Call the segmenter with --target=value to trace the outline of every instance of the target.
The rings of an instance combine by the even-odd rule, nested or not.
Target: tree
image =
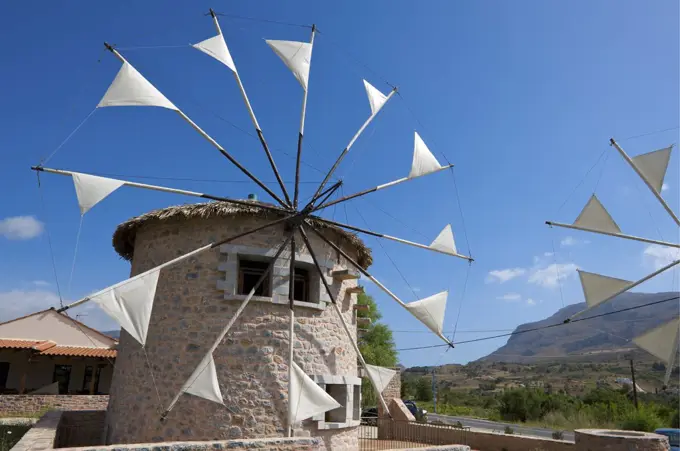
[[[422,377],[417,380],[415,390],[415,394],[416,400],[425,402],[429,402],[433,400],[433,394],[431,382],[426,377]]]
[[[357,298],[357,305],[366,305],[370,308],[366,310],[357,310],[357,317],[362,318],[371,318],[371,324],[365,329],[367,329],[361,336],[359,348],[367,364],[387,367],[393,367],[397,365],[397,353],[392,333],[388,326],[382,323],[378,322],[382,316],[379,311],[377,305],[371,296],[364,293],[360,293]],[[372,387],[369,380],[366,377],[362,383],[362,404],[366,406],[372,406],[377,404],[377,396]]]

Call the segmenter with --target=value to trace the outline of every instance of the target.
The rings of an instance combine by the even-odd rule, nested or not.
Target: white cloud
[[[659,269],[675,260],[680,259],[680,249],[661,246],[654,244],[656,245],[651,245],[645,248],[643,252],[643,260],[647,263],[652,265],[655,269]]]
[[[418,292],[422,291],[421,290],[421,288],[419,287],[413,287],[412,290],[417,293]]]
[[[566,236],[568,237],[563,238],[560,243],[561,247],[567,247],[574,246],[582,244],[589,244],[590,242],[591,241],[577,239],[571,236]]]
[[[503,295],[496,298],[499,300],[510,301],[517,301],[521,299],[521,295],[520,295],[516,293],[507,293]]]
[[[664,183],[663,182],[661,189],[661,191],[665,191],[669,189],[669,188],[668,184]]]
[[[550,257],[554,255],[553,252],[544,252],[543,256],[546,257]]]
[[[507,269],[497,270],[493,270],[489,272],[485,280],[486,283],[492,283],[496,282],[500,283],[504,283],[515,278],[523,275],[526,273],[526,269],[522,268],[509,268]]]
[[[0,303],[3,307],[0,310],[0,322],[3,322],[53,307],[59,307],[59,295],[51,291],[43,289],[27,290],[15,289],[10,291],[0,292]],[[70,312],[70,316],[74,318],[79,314],[78,320],[98,330],[109,330],[118,329],[117,324],[110,319],[107,315],[92,302],[88,302]],[[69,303],[65,299],[64,304]]]
[[[43,287],[49,286],[52,285],[48,282],[43,280],[35,280],[31,282],[33,285]]]
[[[535,300],[531,298],[527,298],[526,302],[527,306],[534,306],[543,302],[542,300]]]
[[[17,216],[15,217],[10,217],[0,220],[0,235],[10,240],[25,240],[37,237],[44,231],[44,224],[32,216]]]
[[[553,288],[558,286],[558,282],[568,278],[575,274],[576,269],[578,269],[578,266],[572,263],[566,263],[558,264],[554,263],[544,268],[537,268],[533,270],[529,277],[528,281],[529,283],[541,286],[545,288]]]

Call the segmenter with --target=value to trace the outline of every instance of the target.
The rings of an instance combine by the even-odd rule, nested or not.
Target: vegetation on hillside
[[[371,296],[364,293],[358,295],[357,302],[358,305],[368,305],[368,310],[357,310],[357,316],[361,318],[371,318],[371,323],[361,335],[359,346],[361,353],[368,364],[391,368],[397,366],[397,353],[391,329],[385,324],[378,322],[382,316],[378,309],[377,305]],[[362,406],[373,406],[377,405],[377,396],[367,377],[362,382]]]

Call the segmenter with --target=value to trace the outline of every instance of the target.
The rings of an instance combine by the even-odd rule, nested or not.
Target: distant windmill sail
[[[309,418],[321,413],[341,407],[339,403],[309,377],[304,372],[295,362],[291,362],[293,368],[289,396],[289,417],[291,425],[298,423],[305,419]]]
[[[636,156],[632,158],[633,163],[637,168],[642,176],[654,189],[657,193],[661,193],[662,188],[669,162],[672,149],[672,146],[666,148]]]
[[[145,345],[151,313],[160,271],[159,268],[141,274],[88,297],[96,303],[127,332],[143,346]]]
[[[634,284],[630,281],[601,275],[580,270],[577,269],[583,290],[585,299],[588,307],[593,307],[609,299],[614,295],[626,290],[626,289]]]
[[[457,251],[454,239],[452,228],[449,223],[440,233],[430,245],[429,247],[440,251],[453,254],[457,254]]]
[[[125,61],[106,93],[97,106],[99,108],[103,107],[126,106],[152,106],[161,107],[177,111],[179,109],[171,102],[130,64]]]
[[[620,233],[621,231],[619,227],[615,222],[594,193],[575,221],[573,225],[588,229],[611,233]]]
[[[281,59],[291,71],[302,87],[307,91],[312,52],[312,44],[303,42],[293,41],[271,40],[266,40],[266,42]]]
[[[226,43],[222,34],[218,34],[218,35],[200,42],[191,46],[214,58],[222,63],[234,72],[237,73],[236,67]]]
[[[671,362],[677,352],[676,346],[677,344],[677,337],[680,326],[680,318],[676,318],[643,334],[633,339],[633,342],[638,346],[667,363]]]
[[[411,170],[408,177],[411,178],[421,176],[441,169],[442,167],[423,141],[419,134],[415,131],[413,161]]]
[[[73,173],[72,176],[81,213],[83,215],[95,205],[106,197],[125,183],[124,181],[102,177],[79,173]]]
[[[370,374],[371,378],[375,381],[377,390],[382,393],[396,374],[397,372],[389,368],[366,364],[366,371]]]
[[[406,304],[405,307],[415,316],[429,328],[438,335],[442,335],[444,317],[445,313],[448,291],[444,291],[417,301]]]
[[[364,85],[366,90],[370,105],[372,114],[374,115],[380,110],[387,100],[387,96],[385,95],[365,80],[363,80]]]
[[[219,384],[217,377],[216,367],[212,353],[208,353],[201,361],[182,388],[182,392],[206,399],[223,405],[223,399]]]

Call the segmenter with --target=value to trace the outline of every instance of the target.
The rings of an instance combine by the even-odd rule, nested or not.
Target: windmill
[[[371,113],[335,160],[309,202],[303,205],[300,201],[300,166],[304,140],[308,90],[314,40],[318,30],[312,25],[309,42],[266,40],[267,44],[293,74],[303,91],[303,96],[296,157],[294,189],[292,193],[287,190],[251,104],[233,58],[225,41],[217,15],[210,10],[217,35],[192,45],[198,50],[215,59],[231,72],[239,88],[251,121],[278,186],[270,187],[256,176],[149,81],[113,45],[105,44],[106,49],[121,62],[121,68],[96,108],[143,106],[171,110],[214,147],[232,164],[268,195],[275,204],[257,203],[257,208],[269,211],[279,218],[261,226],[221,239],[213,241],[125,280],[98,291],[61,308],[60,312],[90,302],[96,303],[145,349],[159,276],[162,270],[220,246],[274,226],[285,224],[289,232],[282,236],[274,260],[290,247],[290,262],[289,281],[294,279],[296,242],[302,242],[310,253],[324,289],[332,301],[332,306],[385,410],[389,411],[381,392],[395,374],[393,370],[374,366],[366,363],[336,302],[318,258],[310,243],[310,232],[324,242],[353,267],[452,348],[452,342],[442,333],[448,290],[411,302],[405,302],[376,278],[339,246],[321,233],[318,226],[336,227],[471,261],[471,257],[462,254],[457,250],[451,225],[446,225],[430,244],[423,244],[325,218],[319,215],[325,208],[449,169],[454,165],[440,163],[416,131],[414,137],[412,165],[407,175],[385,183],[331,200],[341,186],[341,181],[331,183],[331,178],[358,139],[398,90],[395,86],[387,95],[363,79]],[[289,307],[288,403],[287,435],[291,435],[293,426],[303,420],[338,407],[337,402],[309,378],[293,358],[295,313],[293,287],[290,282],[288,295]],[[190,196],[247,208],[253,207],[253,202],[205,193],[141,183],[46,167],[43,162],[32,170],[72,177],[82,216],[113,192],[124,186]],[[165,419],[184,393],[223,404],[213,353],[226,337],[273,267],[273,259],[234,314],[227,321],[219,335],[186,382],[160,414],[160,420]]]
[[[631,281],[580,270],[578,272],[586,303],[586,309],[576,313],[564,321],[567,322],[641,284],[680,264],[680,259],[677,259],[636,281]],[[594,192],[575,221],[571,224],[550,221],[546,221],[547,225],[615,237],[621,239],[630,240],[678,249],[680,244],[624,234]],[[672,146],[646,153],[631,158],[612,137],[610,143],[640,178],[679,228],[680,220],[661,196],[662,187],[672,152]],[[680,318],[674,319],[633,339],[634,343],[664,361],[668,365],[664,380],[664,385],[668,384],[675,357],[678,353],[678,338],[680,330]]]

